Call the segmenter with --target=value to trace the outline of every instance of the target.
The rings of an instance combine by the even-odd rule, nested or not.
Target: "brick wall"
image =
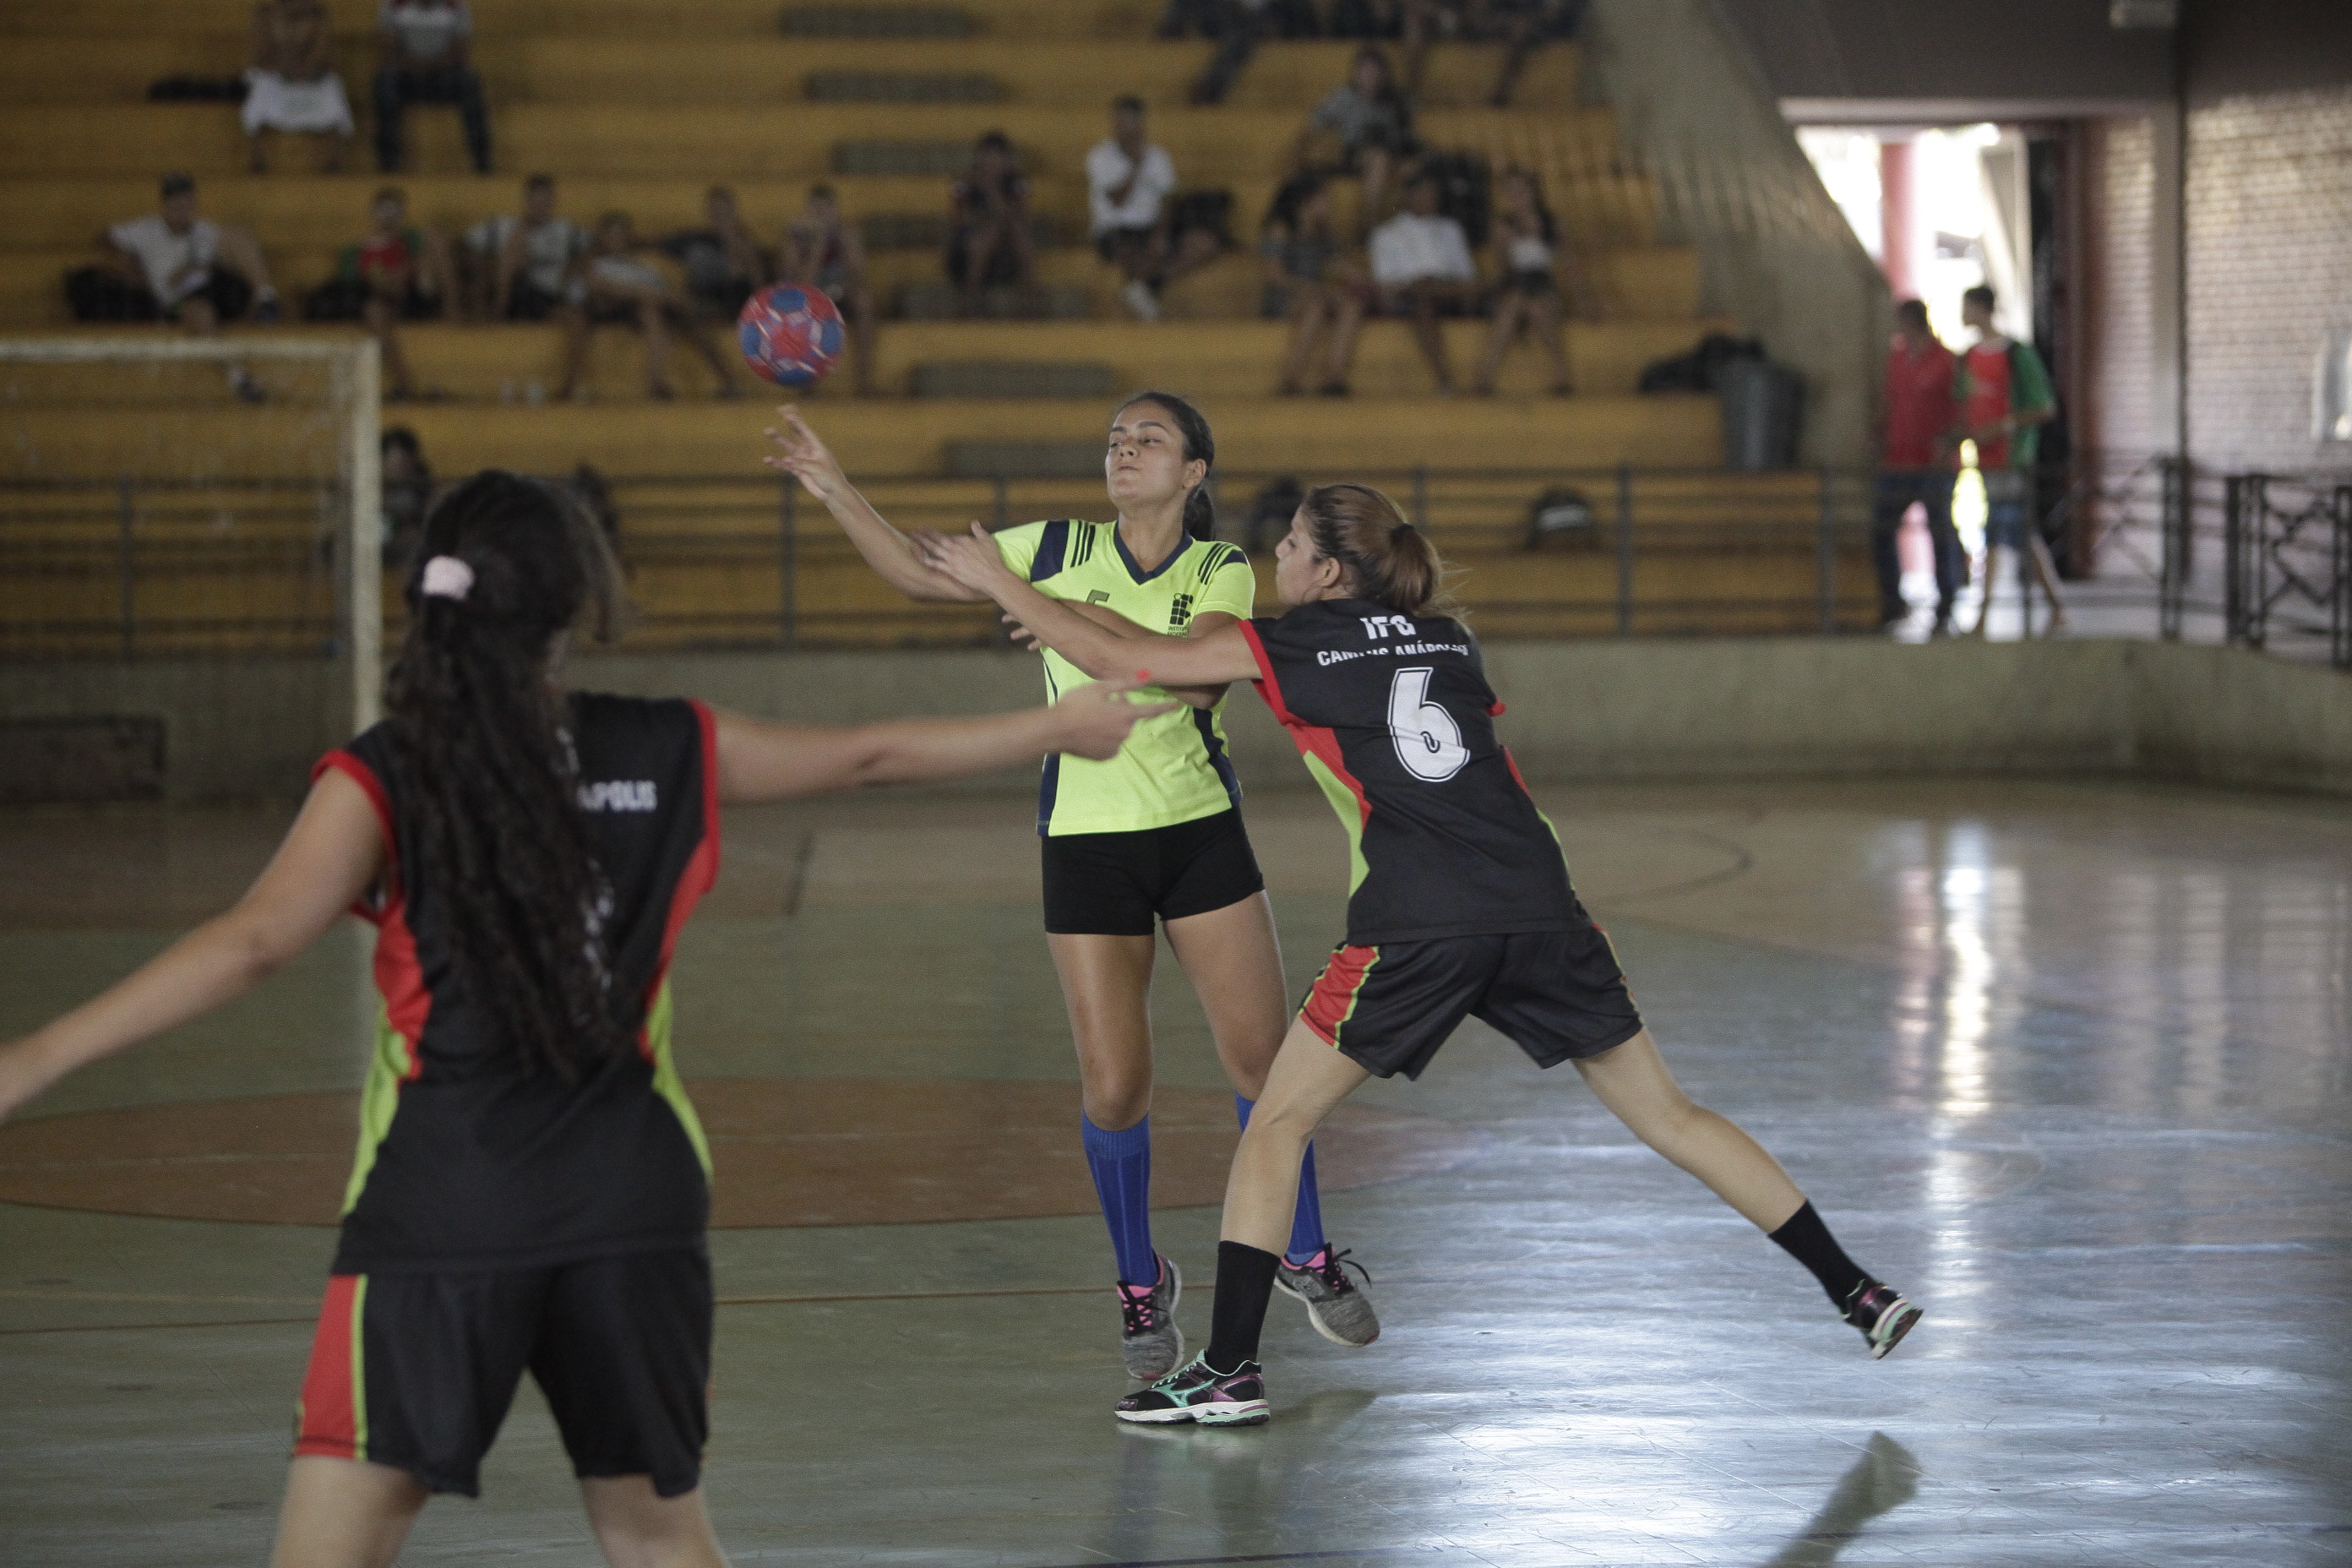
[[[2140,119],[2088,121],[2084,129],[2083,177],[2086,184],[2085,275],[2092,282],[2084,328],[2085,383],[2079,428],[2082,444],[2092,451],[2129,461],[2164,446],[2155,427],[2155,325],[2153,309],[2154,129],[2150,121]]]
[[[2190,111],[2188,127],[2187,225],[2189,417],[2191,453],[2203,467],[2352,468],[2352,447],[2312,439],[2311,380],[2324,327],[2352,325],[2352,86],[2326,89],[2229,98]]]

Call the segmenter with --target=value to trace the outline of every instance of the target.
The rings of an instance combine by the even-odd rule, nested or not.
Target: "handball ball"
[[[844,325],[835,304],[822,290],[793,284],[779,284],[753,294],[739,314],[739,336],[743,355],[755,373],[775,384],[791,387],[808,386],[823,377],[839,358],[844,343]]]

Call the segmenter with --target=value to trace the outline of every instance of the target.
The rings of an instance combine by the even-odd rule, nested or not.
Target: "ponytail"
[[[1200,460],[1208,468],[1201,483],[1188,494],[1182,515],[1183,531],[1190,538],[1204,540],[1214,538],[1215,509],[1209,484],[1215,459],[1214,437],[1207,419],[1191,401],[1173,394],[1150,390],[1134,394],[1114,411],[1114,421],[1138,404],[1151,403],[1164,408],[1177,426],[1183,447],[1182,457],[1186,461]]]
[[[1406,519],[1385,494],[1365,484],[1339,483],[1311,489],[1302,502],[1318,554],[1341,563],[1353,596],[1370,600],[1402,614],[1452,613],[1444,595],[1444,567],[1433,542]]]
[[[494,1024],[503,1043],[530,1068],[551,1068],[571,1080],[622,1045],[626,998],[612,994],[602,922],[609,911],[610,887],[596,862],[577,795],[578,769],[564,702],[549,672],[556,639],[589,609],[598,636],[614,630],[620,599],[610,554],[586,521],[546,484],[491,469],[457,487],[429,515],[407,593],[410,630],[387,679],[387,734],[416,816],[420,858],[434,869],[430,895],[440,902],[458,994]]]

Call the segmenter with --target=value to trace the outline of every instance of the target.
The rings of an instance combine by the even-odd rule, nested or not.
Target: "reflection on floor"
[[[1387,1331],[1370,1351],[1339,1352],[1279,1301],[1268,1342],[1276,1422],[1244,1432],[1117,1428],[1107,1414],[1120,1382],[1099,1220],[1017,1192],[977,1217],[846,1224],[921,1210],[764,1211],[713,1237],[723,1300],[709,1491],[738,1563],[1077,1565],[1302,1561],[1328,1564],[2318,1563],[2352,1562],[2352,1228],[2351,824],[2334,803],[2097,784],[2011,783],[1555,790],[1544,801],[1680,1075],[1778,1152],[1862,1259],[1927,1304],[1927,1322],[1893,1359],[1871,1363],[1807,1278],[1689,1181],[1630,1142],[1567,1073],[1538,1074],[1482,1026],[1466,1027],[1420,1085],[1373,1085],[1360,1102],[1410,1147],[1326,1205],[1335,1238],[1370,1264]],[[968,796],[863,800],[735,819],[720,889],[680,950],[678,1036],[689,1078],[755,1079],[773,1105],[824,1079],[846,1120],[869,1108],[903,1151],[955,1110],[960,1080],[1026,1140],[1071,1075],[1060,1005],[1045,964],[1023,802]],[[167,1217],[95,1199],[93,1173],[58,1207],[0,1204],[0,1562],[199,1566],[259,1559],[331,1232],[310,1225]],[[251,873],[283,816],[226,813],[0,816],[0,1033],[13,1033],[142,955]],[[347,1092],[360,1075],[365,949],[349,930],[228,1013],[65,1086],[38,1112],[150,1131],[109,1143],[48,1130],[43,1153],[152,1193],[152,1130],[197,1123],[137,1108]],[[428,1509],[405,1562],[593,1561],[553,1428],[528,1389],[486,1473],[484,1500]],[[1343,852],[1318,799],[1265,795],[1250,810],[1298,984],[1339,931]],[[1174,1109],[1217,1104],[1217,1069],[1181,978],[1160,975],[1161,1078]],[[1160,1243],[1196,1275],[1181,1316],[1205,1333],[1214,1209],[1163,1211]],[[0,1186],[35,1181],[28,1122],[0,1141]]]

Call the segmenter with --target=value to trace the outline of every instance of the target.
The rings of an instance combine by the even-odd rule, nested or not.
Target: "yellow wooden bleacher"
[[[1098,399],[915,399],[902,395],[919,364],[1014,361],[1103,366],[1118,385],[1160,384],[1200,396],[1218,428],[1229,509],[1266,475],[1422,469],[1432,518],[1490,633],[1614,630],[1615,557],[1579,546],[1523,547],[1534,469],[1675,469],[1686,498],[1645,495],[1634,630],[1801,628],[1816,624],[1820,560],[1803,482],[1768,505],[1749,479],[1709,479],[1721,449],[1712,399],[1632,395],[1641,366],[1735,323],[1707,314],[1697,253],[1661,239],[1655,185],[1622,151],[1609,110],[1584,101],[1579,51],[1556,46],[1531,65],[1513,110],[1482,107],[1497,56],[1492,47],[1443,46],[1433,53],[1417,124],[1425,141],[1534,169],[1591,282],[1603,319],[1567,329],[1575,396],[1544,397],[1541,361],[1522,348],[1493,399],[1438,398],[1399,324],[1366,329],[1349,400],[1271,396],[1286,329],[1256,317],[1262,274],[1249,246],[1311,103],[1346,73],[1350,43],[1266,44],[1221,107],[1185,104],[1210,46],[1150,38],[1157,0],[967,0],[968,38],[799,37],[779,30],[779,0],[514,0],[479,16],[476,54],[493,102],[499,174],[469,174],[453,111],[412,110],[406,190],[415,219],[450,232],[514,205],[522,173],[554,172],[571,216],[625,209],[647,236],[693,222],[709,183],[733,184],[755,229],[774,236],[819,179],[835,185],[853,218],[940,213],[942,177],[835,173],[845,143],[963,143],[993,128],[1013,138],[1056,243],[1040,252],[1040,281],[1087,290],[1094,320],[1045,322],[885,321],[877,400],[827,386],[810,405],[845,461],[909,521],[950,526],[964,517],[1100,511],[1099,489],[1084,480],[962,481],[941,478],[958,442],[1097,442],[1106,411]],[[953,607],[909,610],[803,515],[787,613],[773,491],[752,481],[772,389],[723,404],[690,353],[674,356],[682,402],[646,402],[633,334],[598,332],[586,403],[556,405],[557,342],[549,328],[431,323],[404,331],[425,400],[388,412],[418,433],[444,476],[494,463],[553,475],[591,461],[614,482],[648,646],[763,640],[789,612],[803,641],[844,646],[984,638],[989,617]],[[375,176],[366,140],[371,7],[337,0],[339,56],[363,132],[340,178],[314,174],[316,149],[280,142],[272,176],[251,178],[231,106],[143,102],[157,77],[233,74],[242,64],[250,0],[181,0],[167,15],[135,0],[1,1],[0,331],[72,331],[58,281],[108,222],[152,209],[154,177],[167,168],[196,173],[205,215],[254,228],[290,306],[360,230]],[[129,473],[168,448],[184,481],[256,477],[272,467],[272,443],[231,437],[283,411],[236,405],[215,373],[138,378],[56,372],[37,399],[7,402],[0,479]],[[240,610],[285,647],[320,614],[314,519],[187,489],[146,508],[136,609],[170,647],[228,648]],[[1125,320],[1111,273],[1085,243],[1084,151],[1102,135],[1108,98],[1141,95],[1186,184],[1232,189],[1239,252],[1170,289],[1164,324]],[[0,616],[89,624],[74,636],[103,652],[122,605],[109,580],[81,581],[58,563],[97,557],[116,522],[100,492],[92,514],[61,528],[45,571],[0,580]],[[986,78],[1000,97],[983,103],[809,101],[808,79],[829,72]],[[935,253],[877,250],[877,296],[939,279]],[[1466,382],[1484,342],[1482,322],[1447,328],[1456,375]],[[240,550],[205,560],[203,531],[235,514]],[[21,542],[30,513],[10,498],[0,521]],[[1754,525],[1732,549],[1719,524]],[[1857,585],[1840,614],[1868,614]],[[1841,552],[1842,584],[1867,576]]]

